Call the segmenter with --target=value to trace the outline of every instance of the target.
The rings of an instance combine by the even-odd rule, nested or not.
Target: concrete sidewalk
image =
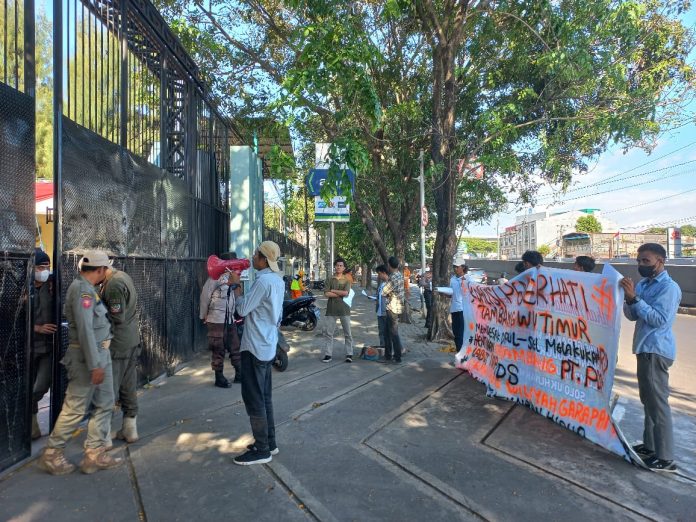
[[[484,387],[451,366],[452,355],[441,351],[443,345],[425,342],[422,317],[414,313],[414,324],[400,326],[407,350],[401,365],[362,361],[345,364],[336,343],[334,363],[320,362],[324,339],[292,329],[286,332],[292,348],[288,371],[274,374],[274,401],[280,453],[266,466],[236,467],[230,460],[252,440],[238,385],[227,391],[213,387],[207,352],[176,375],[141,393],[140,442],[114,450],[126,459],[124,467],[87,476],[79,473],[53,478],[30,462],[0,480],[0,520],[104,520],[108,521],[235,520],[536,520],[694,520],[696,493],[693,438],[694,418],[675,410],[682,473],[666,476],[638,469],[547,420],[509,402],[485,398]],[[377,343],[372,303],[358,294],[355,299],[353,319],[356,353],[364,343]],[[622,402],[629,439],[636,438],[635,403]],[[77,463],[83,434],[70,444],[69,457]]]

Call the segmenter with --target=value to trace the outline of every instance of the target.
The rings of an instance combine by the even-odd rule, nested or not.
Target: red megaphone
[[[215,255],[211,255],[208,259],[207,264],[207,270],[209,277],[216,280],[227,270],[239,273],[249,268],[250,264],[249,260],[245,259],[223,260]]]

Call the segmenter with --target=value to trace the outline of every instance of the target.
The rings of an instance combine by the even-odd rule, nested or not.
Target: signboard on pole
[[[335,196],[328,203],[318,196],[315,196],[315,222],[349,222],[350,218],[350,208],[346,201],[346,196]]]
[[[426,206],[422,206],[421,209],[421,222],[423,227],[426,227],[428,224],[428,211]]]
[[[307,185],[310,196],[316,196],[320,195],[321,189],[326,181],[328,173],[328,168],[316,168],[314,169],[310,169],[307,179]],[[350,181],[354,191],[355,184],[355,173],[350,169],[345,169]],[[339,194],[340,196],[340,189]]]

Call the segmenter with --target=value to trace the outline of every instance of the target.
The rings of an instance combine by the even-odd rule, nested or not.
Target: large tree
[[[685,59],[692,47],[692,34],[677,19],[686,2],[662,0],[612,1],[608,0],[528,1],[444,0],[399,0],[345,2],[334,0],[238,0],[185,3],[166,2],[169,16],[183,20],[203,36],[188,39],[192,48],[211,39],[213,51],[200,50],[197,55],[222,55],[218,62],[230,70],[213,65],[220,81],[237,88],[235,103],[242,112],[274,111],[276,116],[292,117],[295,131],[309,141],[331,141],[333,166],[348,164],[360,173],[354,203],[369,235],[382,259],[392,249],[405,251],[408,235],[417,225],[415,158],[420,148],[428,149],[427,176],[428,194],[435,206],[434,279],[445,285],[457,239],[456,231],[468,222],[484,219],[502,203],[503,189],[521,201],[531,201],[538,186],[549,182],[562,188],[610,145],[650,147],[661,131],[688,116],[683,107],[690,99],[693,74]],[[442,306],[430,334],[434,337],[446,329],[446,312]],[[483,179],[468,175],[481,165],[485,172]],[[335,179],[345,187],[346,178],[334,167]]]

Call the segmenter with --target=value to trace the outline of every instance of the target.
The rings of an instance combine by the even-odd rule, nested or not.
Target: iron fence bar
[[[54,393],[62,379],[60,361],[62,346],[62,259],[63,241],[62,230],[63,226],[62,187],[62,131],[63,97],[63,16],[61,0],[53,0],[54,17],[53,22],[53,62],[54,66],[53,105],[53,165],[54,187],[54,248],[53,255],[55,300],[53,314],[54,324],[59,325],[58,334],[53,336],[52,390],[50,402],[50,429],[54,426],[62,407],[62,396],[58,393]]]
[[[119,142],[123,148],[128,148],[128,134],[127,130],[128,108],[128,67],[129,63],[128,56],[127,26],[128,4],[128,0],[120,0],[120,46],[120,79],[121,83],[120,90],[120,119],[119,123],[120,129],[120,135]]]
[[[19,53],[18,48],[19,36],[19,22],[18,18],[19,12],[19,0],[15,0],[14,3],[14,67],[14,88],[19,91]]]
[[[24,0],[24,90],[27,95],[33,98],[35,97],[35,75],[36,71],[35,62],[35,8],[33,0]]]
[[[7,49],[8,29],[7,24],[8,4],[8,0],[4,0],[4,5],[3,7],[4,11],[3,22],[4,26],[3,35],[4,42],[3,47],[3,82],[9,85],[7,79]]]

